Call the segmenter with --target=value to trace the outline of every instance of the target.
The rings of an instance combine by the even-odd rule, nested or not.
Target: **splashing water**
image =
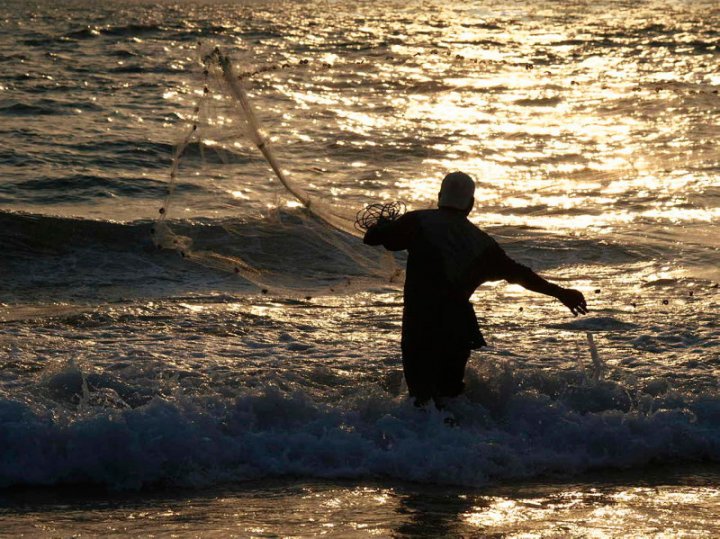
[[[709,465],[719,462],[718,209],[717,5],[706,2],[679,5],[582,3],[578,10],[524,3],[496,6],[389,4],[336,5],[333,13],[299,4],[239,6],[234,12],[182,2],[174,7],[94,5],[83,10],[9,2],[2,5],[0,108],[7,145],[0,147],[0,228],[2,287],[0,291],[0,485],[9,486],[87,484],[123,489],[206,485],[290,476],[315,479],[482,486],[515,480],[682,463]],[[447,428],[442,412],[417,412],[398,383],[401,300],[387,280],[397,266],[326,224],[339,213],[351,234],[357,210],[372,202],[404,200],[410,209],[432,206],[443,173],[463,169],[479,180],[474,221],[499,239],[513,257],[589,297],[591,316],[571,321],[554,303],[501,283],[485,286],[473,298],[491,347],[471,357],[467,395],[452,406],[460,428]],[[221,66],[197,67],[196,41],[214,41],[238,61],[233,67],[266,132],[261,134],[285,178],[305,194],[292,197],[243,127]],[[588,357],[588,331],[598,347],[587,376],[576,359]],[[182,143],[167,183],[167,166],[179,138]],[[156,206],[172,190],[159,226]],[[155,225],[158,242],[172,249],[155,250],[149,230]]]

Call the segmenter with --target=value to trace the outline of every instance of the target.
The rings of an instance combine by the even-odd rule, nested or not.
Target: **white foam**
[[[388,395],[379,389],[365,390],[341,402],[320,402],[301,391],[287,391],[266,387],[231,398],[156,398],[134,409],[105,402],[103,406],[88,404],[72,412],[35,406],[8,398],[0,399],[0,486],[94,483],[122,489],[158,485],[204,486],[224,482],[286,475],[329,478],[390,478],[423,482],[479,486],[504,480],[550,474],[577,473],[596,468],[623,468],[670,461],[720,460],[720,400],[717,396],[645,395],[626,411],[613,407],[612,387],[598,385],[595,397],[606,400],[606,408],[582,414],[568,395],[553,399],[533,387],[495,396],[499,402],[492,412],[473,398],[473,389],[452,404],[450,413],[417,409],[406,399]],[[452,429],[444,421],[451,412],[461,425]]]

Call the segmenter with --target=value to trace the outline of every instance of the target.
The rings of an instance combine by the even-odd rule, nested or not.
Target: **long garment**
[[[431,398],[456,396],[464,390],[463,378],[470,351],[487,345],[479,328],[474,310],[469,300],[475,289],[483,282],[502,279],[523,284],[536,280],[549,284],[527,267],[513,261],[491,237],[470,222],[464,212],[445,208],[409,212],[395,221],[382,222],[367,231],[364,240],[368,245],[382,245],[391,251],[408,250],[402,329],[403,368],[410,395],[423,403]]]

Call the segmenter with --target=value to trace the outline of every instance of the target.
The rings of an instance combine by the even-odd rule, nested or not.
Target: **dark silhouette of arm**
[[[367,230],[363,239],[364,243],[370,245],[383,245],[387,250],[396,251],[407,249],[410,245],[414,231],[414,220],[412,212],[406,214],[394,221],[381,221]]]
[[[530,268],[511,259],[499,245],[495,244],[489,249],[486,255],[492,262],[487,280],[496,280],[503,279],[510,283],[518,284],[531,291],[557,298],[575,315],[588,313],[587,305],[583,294],[577,290],[561,287],[548,281],[536,273]]]

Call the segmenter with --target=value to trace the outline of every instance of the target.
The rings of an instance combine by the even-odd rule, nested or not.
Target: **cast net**
[[[156,246],[174,250],[192,262],[239,276],[265,294],[296,296],[353,292],[364,289],[402,286],[403,273],[392,254],[363,244],[362,239],[365,228],[358,226],[360,216],[372,213],[379,207],[385,219],[398,218],[404,205],[393,203],[374,203],[366,211],[359,205],[323,195],[323,188],[312,185],[312,179],[327,171],[319,167],[295,176],[284,168],[252,105],[245,86],[248,73],[238,72],[229,57],[217,47],[202,53],[204,84],[185,136],[177,146],[172,162],[167,194],[152,232]],[[193,199],[192,205],[205,206],[206,215],[188,222],[182,215],[193,213],[187,201]],[[200,190],[191,178],[199,178],[204,194],[189,197],[179,191]]]
[[[662,253],[666,223],[673,222],[672,231],[682,230],[684,244],[697,243],[699,252],[718,242],[705,234],[703,222],[716,219],[717,207],[706,202],[717,184],[717,87],[703,82],[652,83],[641,73],[631,88],[623,76],[586,70],[588,90],[574,84],[561,88],[562,75],[548,82],[538,78],[531,88],[455,87],[440,81],[476,81],[490,72],[528,82],[533,72],[520,66],[443,59],[434,51],[425,56],[343,58],[338,67],[296,58],[291,65],[267,62],[254,67],[251,53],[233,45],[233,62],[217,48],[200,52],[203,79],[185,95],[197,99],[173,158],[168,191],[153,235],[157,246],[175,250],[193,263],[234,274],[257,290],[277,295],[302,296],[401,286],[403,276],[393,254],[362,244],[363,230],[376,219],[395,218],[405,210],[400,198],[412,209],[434,206],[442,175],[459,168],[477,179],[476,204],[470,219],[490,232],[511,254],[534,266],[528,251],[546,232],[609,236],[629,245],[642,244],[643,252]],[[192,110],[192,106],[181,100],[178,110]],[[406,79],[421,72],[423,83]]]

